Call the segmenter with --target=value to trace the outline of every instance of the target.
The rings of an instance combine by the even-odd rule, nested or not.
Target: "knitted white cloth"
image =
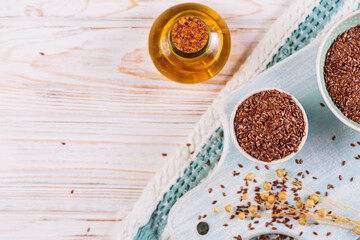
[[[124,219],[116,227],[114,234],[117,240],[132,240],[135,236],[139,228],[147,223],[152,213],[163,196],[182,174],[199,151],[209,138],[221,125],[217,109],[221,106],[222,102],[229,93],[246,82],[250,81],[261,72],[266,69],[266,65],[271,62],[272,58],[290,35],[309,14],[319,4],[320,0],[295,0],[289,8],[278,19],[272,26],[258,45],[233,77],[222,90],[219,95],[205,113],[196,125],[193,132],[185,142],[190,143],[196,153],[191,155],[185,143],[180,147],[171,160],[169,160],[161,171],[150,181],[132,210],[126,217],[122,216],[117,216]],[[318,35],[322,36],[332,25],[340,19],[356,9],[359,4],[359,0],[345,0],[345,2],[332,17],[324,29],[320,31]],[[168,231],[166,226],[160,239],[169,239]]]

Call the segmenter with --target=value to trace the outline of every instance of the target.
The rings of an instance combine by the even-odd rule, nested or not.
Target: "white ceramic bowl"
[[[327,91],[324,79],[324,74],[323,72],[324,64],[327,52],[338,35],[353,27],[357,26],[360,22],[360,10],[358,10],[344,18],[332,27],[330,31],[326,35],[322,41],[319,48],[317,55],[316,64],[316,70],[318,85],[322,96],[326,104],[334,115],[342,122],[351,128],[355,130],[360,132],[360,124],[347,118],[337,107],[333,102],[330,96]]]
[[[308,121],[306,113],[304,109],[298,100],[292,95],[287,92],[280,89],[274,88],[261,88],[247,94],[238,101],[233,110],[231,115],[230,122],[230,131],[232,140],[238,151],[245,157],[253,162],[257,163],[258,164],[269,165],[273,165],[283,163],[294,157],[302,148],[304,145],[306,141],[308,133]],[[236,135],[234,124],[234,119],[239,106],[241,103],[251,96],[259,92],[265,91],[267,90],[276,90],[280,92],[283,92],[289,95],[290,95],[302,112],[305,123],[305,135],[302,139],[299,145],[298,150],[298,151],[291,154],[282,159],[274,160],[270,162],[267,162],[259,160],[249,154],[242,149],[237,140]]]

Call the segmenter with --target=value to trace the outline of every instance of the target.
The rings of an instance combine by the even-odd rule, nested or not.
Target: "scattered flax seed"
[[[339,180],[341,181],[342,180],[342,176],[340,174],[339,176]]]
[[[242,240],[242,238],[239,234],[238,236],[234,236],[234,239],[238,240]]]
[[[317,180],[317,177],[311,177],[315,180]]]
[[[335,134],[332,138],[332,139],[334,142],[336,138]]]
[[[346,162],[347,161],[342,161],[342,166],[345,166]]]
[[[325,196],[328,197],[328,192],[325,192]]]
[[[167,153],[162,153],[162,157],[163,155],[164,157],[167,156]]]
[[[256,171],[257,170],[260,170],[259,166],[255,166]]]
[[[40,55],[44,56],[45,54],[43,52],[39,52]]]
[[[224,185],[220,185],[220,187],[224,189],[226,187]]]
[[[194,153],[194,151],[190,152],[191,155],[195,154]]]
[[[307,170],[305,171],[308,176],[309,174],[311,173]]]
[[[207,166],[210,166],[210,162],[209,159],[206,163]]]
[[[199,221],[201,219],[201,215],[199,215],[198,218]]]
[[[66,143],[64,142],[61,143],[62,145],[66,145]]]
[[[360,145],[360,141],[358,141],[357,144]]]
[[[302,164],[303,163],[303,159],[295,159],[296,164]]]
[[[353,143],[350,144],[351,147],[355,147],[356,145]]]
[[[325,104],[324,103],[320,103],[321,108],[322,107],[325,107]]]
[[[189,143],[187,143],[186,146],[190,147],[192,145]]]
[[[87,228],[87,232],[90,232],[90,228]]]
[[[265,169],[269,170],[270,169],[268,165],[265,165]]]
[[[332,235],[331,234],[331,232],[329,232],[325,235],[328,236]]]
[[[211,193],[212,192],[212,188],[209,188],[208,191],[208,193]]]
[[[302,230],[299,234],[299,236],[302,236],[303,234]]]
[[[207,216],[205,213],[202,218],[206,218]]]
[[[217,200],[215,200],[211,203],[214,204],[218,203],[217,202]]]
[[[318,233],[317,232],[313,232],[314,235],[318,235]]]
[[[351,177],[350,180],[350,182],[353,182],[354,178],[355,177]]]
[[[272,230],[277,230],[277,228],[276,227],[272,227]]]
[[[72,190],[71,189],[70,194],[73,194],[74,192],[74,190]]]
[[[243,165],[242,164],[238,164],[239,167],[242,168],[243,168]]]
[[[227,227],[229,225],[227,224],[223,224],[224,227]]]
[[[222,194],[225,198],[226,197],[226,193],[224,192],[222,192]]]

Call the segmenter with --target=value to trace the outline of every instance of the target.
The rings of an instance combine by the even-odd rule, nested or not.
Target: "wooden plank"
[[[15,4],[9,0],[4,0],[1,5],[0,12],[0,16],[9,17],[55,17],[78,18],[118,18],[137,19],[141,18],[146,19],[153,19],[166,9],[174,5],[192,1],[170,0],[108,0],[104,1],[100,0],[76,0],[58,1],[42,0],[30,1],[20,0]],[[274,0],[270,1],[262,0],[240,0],[232,1],[214,0],[210,1],[202,0],[197,2],[206,5],[214,9],[218,12],[226,19],[248,18],[261,19],[270,19],[274,20],[289,4],[291,0]]]
[[[291,0],[261,1],[203,1],[225,17],[232,33],[232,51],[227,65],[214,79],[198,85],[181,85],[167,80],[156,71],[147,52],[147,36],[154,18],[166,8],[181,1],[137,1],[137,7],[129,8],[133,2],[127,1],[38,1],[20,1],[16,4],[5,0],[0,7],[1,23],[0,36],[0,189],[0,239],[50,239],[96,239],[107,239],[116,219],[116,213],[120,210],[120,216],[124,216],[139,197],[146,184],[162,166],[185,138],[224,85],[228,81],[264,34],[274,20],[289,4]]]

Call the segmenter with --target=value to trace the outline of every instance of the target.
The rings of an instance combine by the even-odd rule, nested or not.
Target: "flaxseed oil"
[[[151,29],[149,37],[149,52],[153,62],[157,69],[166,77],[174,81],[182,83],[198,83],[209,79],[216,75],[224,66],[229,56],[231,46],[230,33],[226,24],[222,19],[215,11],[208,7],[197,3],[187,3],[174,6],[168,9],[159,16],[155,21]],[[180,32],[185,28],[192,30],[193,32],[186,31]]]

